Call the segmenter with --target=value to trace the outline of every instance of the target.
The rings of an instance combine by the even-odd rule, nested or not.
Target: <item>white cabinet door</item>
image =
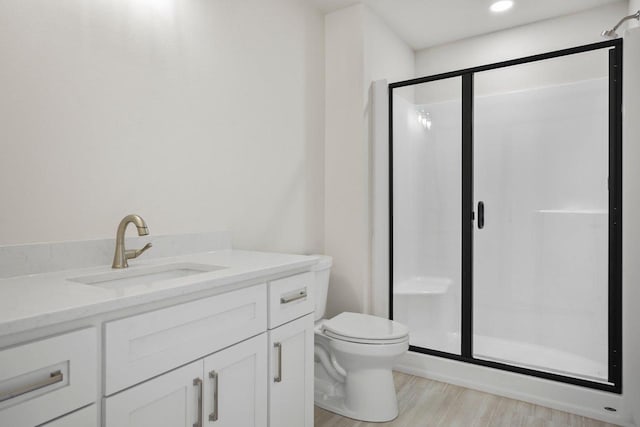
[[[267,333],[258,336],[245,341],[212,355],[204,359],[205,390],[204,395],[204,425],[212,427],[267,427]]]
[[[199,360],[105,399],[105,427],[191,427],[198,424],[199,414],[201,418],[203,410],[199,405],[203,384],[202,380],[203,362]]]
[[[269,332],[269,427],[313,427],[313,396],[314,326],[313,313],[285,324]]]

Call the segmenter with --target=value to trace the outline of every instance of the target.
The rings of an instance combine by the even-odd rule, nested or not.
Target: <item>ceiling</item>
[[[413,48],[417,50],[469,37],[475,36],[554,17],[570,14],[623,0],[514,0],[514,7],[505,13],[496,14],[489,11],[489,6],[494,0],[312,0],[321,10],[327,13],[358,3],[364,3],[378,15],[404,40]]]

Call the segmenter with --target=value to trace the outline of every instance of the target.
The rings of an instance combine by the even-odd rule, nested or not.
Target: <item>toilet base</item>
[[[323,409],[336,414],[349,418],[360,421],[377,422],[372,420],[361,420],[360,418],[356,418],[356,414],[354,414],[350,411],[344,407],[344,399],[336,397],[329,397],[325,395],[320,397],[320,399],[316,398],[315,401],[315,405]]]
[[[330,397],[326,396],[316,396],[314,404],[320,408],[357,421],[372,422],[386,422],[393,421],[398,415],[397,411],[395,416],[387,418],[372,418],[362,414],[355,413],[344,407],[344,399],[339,397]]]
[[[325,374],[322,367],[316,364],[316,371],[314,391],[314,402],[316,406],[334,413],[356,420],[368,422],[386,422],[394,420],[399,415],[391,371],[381,372],[381,370],[362,371],[349,375],[344,383],[337,382]],[[372,376],[378,387],[371,389],[362,388],[362,381],[370,382]],[[359,402],[353,401],[355,396]],[[347,391],[351,388],[352,392]]]

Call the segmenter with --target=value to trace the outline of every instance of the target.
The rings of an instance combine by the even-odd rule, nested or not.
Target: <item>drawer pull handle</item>
[[[198,407],[197,422],[193,424],[193,427],[203,427],[203,418],[202,420],[203,414],[202,402],[203,394],[203,381],[199,378],[193,379],[193,385],[198,387]]]
[[[277,359],[277,373],[274,377],[274,382],[278,383],[282,381],[282,347],[281,343],[277,342],[275,343],[274,344],[274,350],[276,350],[278,354]]]
[[[282,304],[286,304],[303,299],[307,298],[307,292],[306,288],[301,290],[300,290],[287,296],[284,296],[280,298],[280,303]]]
[[[214,422],[218,420],[218,393],[219,377],[217,371],[209,371],[209,377],[213,382],[213,412],[208,416],[209,421]]]
[[[51,373],[49,378],[45,380],[20,388],[16,390],[10,391],[0,395],[0,402],[1,402],[23,395],[37,390],[57,383],[62,382],[64,378],[63,373],[59,370],[58,370]]]

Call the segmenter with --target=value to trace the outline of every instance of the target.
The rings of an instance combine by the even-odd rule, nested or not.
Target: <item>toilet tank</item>
[[[314,316],[316,321],[322,319],[325,313],[329,283],[330,271],[332,264],[332,259],[330,256],[322,255],[314,255],[318,257],[318,262],[311,269],[315,276],[314,278],[315,294],[315,312]]]

